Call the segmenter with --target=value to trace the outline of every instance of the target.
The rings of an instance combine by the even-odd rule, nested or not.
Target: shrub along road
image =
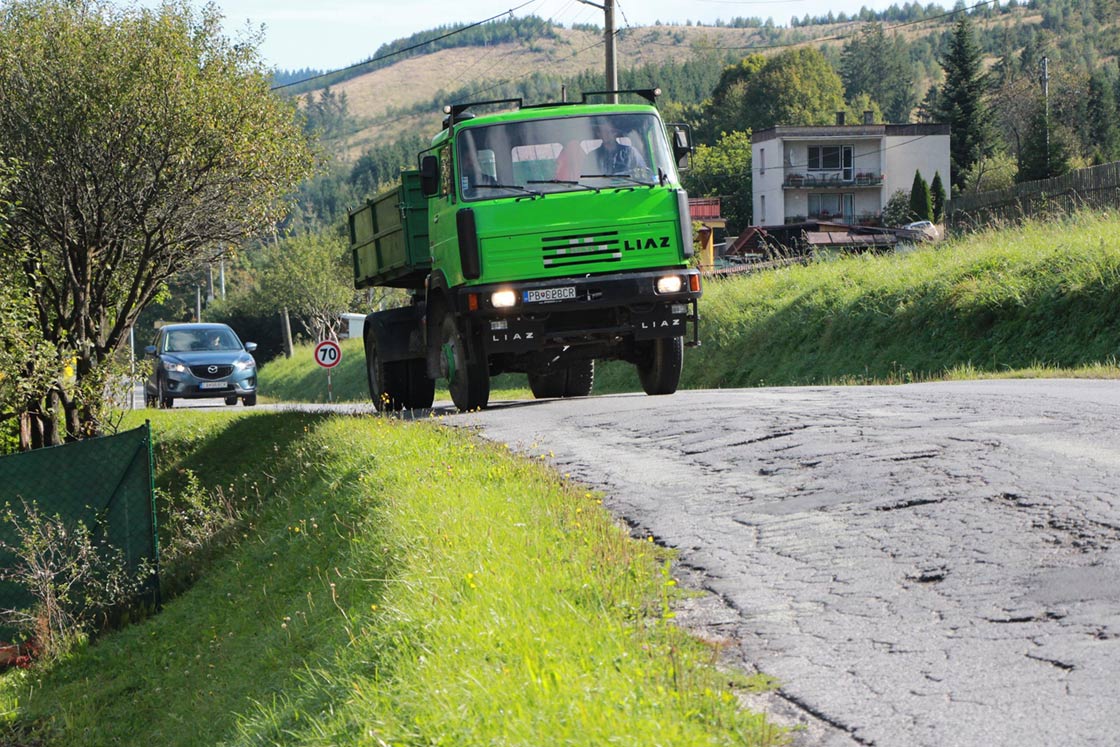
[[[560,470],[606,491],[613,512],[680,552],[680,557],[731,609],[711,631],[735,641],[739,662],[779,678],[782,695],[811,726],[801,744],[896,746],[1114,744],[1120,717],[1120,528],[1120,386],[1110,381],[1036,380],[932,383],[889,387],[820,387],[682,392],[665,398],[625,395],[558,402],[519,402],[446,420],[528,452],[549,455]]]

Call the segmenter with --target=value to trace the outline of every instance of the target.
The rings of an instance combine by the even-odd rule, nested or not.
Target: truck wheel
[[[575,361],[561,368],[551,369],[544,373],[538,372],[527,374],[530,388],[535,398],[583,397],[591,394],[594,378],[594,359]]]
[[[563,397],[585,397],[590,395],[594,385],[594,359],[574,361],[568,368],[564,393]]]
[[[552,369],[547,372],[534,372],[528,374],[528,382],[532,393],[535,399],[556,398],[564,396],[567,374],[567,369]]]
[[[655,339],[643,345],[644,362],[637,364],[637,372],[644,391],[649,395],[665,395],[674,393],[678,386],[683,364],[683,338],[679,337]]]
[[[365,349],[367,369],[367,377],[371,398],[376,410],[380,412],[399,410],[406,406],[405,399],[407,392],[407,361],[397,362],[386,362],[381,359],[377,347],[375,338],[372,334],[365,342]]]
[[[430,409],[434,401],[435,387],[435,380],[428,377],[425,358],[406,360],[406,373],[408,384],[408,395],[406,406],[411,409]]]
[[[488,402],[490,390],[489,372],[485,360],[471,362],[466,343],[452,315],[446,313],[441,320],[441,372],[448,382],[448,387],[455,406],[462,412],[484,408]]]

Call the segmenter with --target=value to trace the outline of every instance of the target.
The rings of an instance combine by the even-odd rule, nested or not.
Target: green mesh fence
[[[146,559],[155,567],[158,559],[150,429],[146,425],[114,436],[85,440],[60,446],[0,457],[0,505],[8,505],[19,515],[25,504],[34,504],[41,515],[60,517],[65,526],[75,526],[80,522],[92,531],[95,538],[122,552],[129,569],[137,570]],[[29,592],[15,583],[0,581],[0,609],[28,609],[34,602]],[[6,545],[15,546],[19,540],[10,522],[0,521],[0,537]],[[15,555],[0,546],[0,568],[10,568],[15,561]],[[16,631],[0,626],[0,640],[11,640]],[[153,576],[148,591],[154,597],[158,590],[158,579]]]

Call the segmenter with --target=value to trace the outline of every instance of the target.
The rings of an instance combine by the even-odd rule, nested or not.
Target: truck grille
[[[544,268],[558,267],[581,266],[620,262],[622,254],[617,230],[593,233],[557,236],[546,236],[541,238]]]
[[[196,377],[202,379],[219,379],[229,376],[233,370],[233,365],[227,365],[201,364],[203,365],[194,365],[190,367],[191,373]]]

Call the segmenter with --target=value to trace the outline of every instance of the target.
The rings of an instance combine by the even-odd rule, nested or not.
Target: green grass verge
[[[259,379],[259,393],[264,401],[328,402],[328,393],[331,400],[337,402],[370,402],[362,341],[358,339],[341,340],[342,358],[339,364],[331,370],[329,394],[327,372],[314,361],[314,345],[303,345],[295,347],[292,358],[277,358],[261,367]],[[524,374],[508,374],[493,378],[491,385],[491,401],[532,399]],[[445,384],[442,380],[437,387],[436,400],[451,400]]]
[[[1065,220],[996,229],[908,252],[844,256],[743,277],[707,280],[700,307],[702,347],[686,349],[682,389],[807,384],[886,383],[960,378],[1067,376],[1120,378],[1120,215],[1084,213]],[[262,370],[262,393],[275,399],[325,401],[325,374],[315,366],[309,348],[290,360],[271,363]],[[350,341],[341,366],[333,385],[336,400],[368,400],[360,344]],[[630,364],[597,362],[595,394],[641,391]],[[494,400],[531,398],[523,377],[500,377],[494,384]],[[448,399],[445,389],[436,398]]]
[[[761,718],[739,709],[734,689],[752,684],[714,668],[715,652],[670,623],[674,587],[664,550],[627,536],[595,497],[538,463],[513,457],[506,449],[432,423],[291,413],[175,411],[142,413],[154,422],[160,483],[171,486],[190,468],[210,487],[244,499],[253,519],[233,535],[196,584],[152,618],[112,634],[45,669],[8,672],[0,681],[0,707],[6,724],[0,742],[20,745],[35,724],[45,745],[440,745],[777,744],[782,737]]]

